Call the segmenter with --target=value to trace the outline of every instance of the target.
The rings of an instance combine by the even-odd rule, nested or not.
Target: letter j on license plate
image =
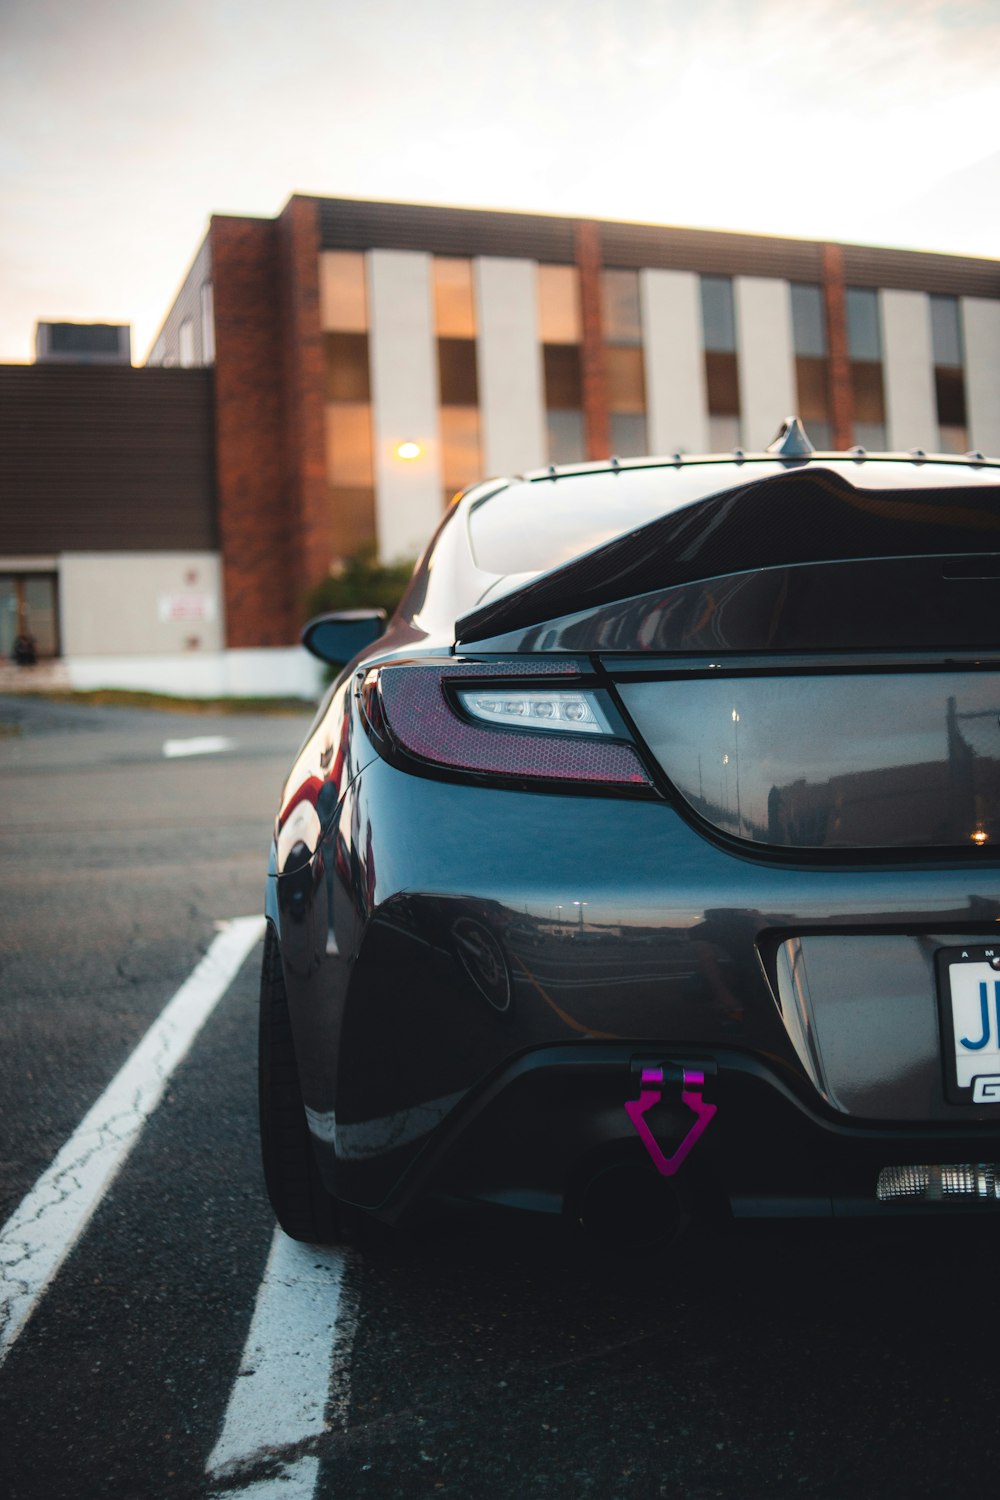
[[[947,1099],[953,1103],[1000,1106],[1000,949],[999,945],[973,945],[940,950],[937,956],[939,991],[941,1004],[942,1042]]]

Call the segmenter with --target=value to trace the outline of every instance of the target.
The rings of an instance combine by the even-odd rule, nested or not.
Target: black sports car
[[[279,1223],[298,1239],[336,1239],[345,1204],[393,1222],[430,1203],[502,1205],[603,1224],[631,1239],[700,1211],[750,1217],[997,1211],[1000,1184],[1000,462],[955,457],[815,453],[792,418],[767,454],[583,464],[485,484],[464,493],[448,512],[385,631],[373,612],[313,620],[302,639],[326,661],[352,659],[328,692],[282,794],[268,882],[261,1030],[261,1117],[266,1180]]]

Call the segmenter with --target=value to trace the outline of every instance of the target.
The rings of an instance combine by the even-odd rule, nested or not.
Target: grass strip
[[[15,696],[68,704],[147,709],[171,713],[201,715],[205,714],[295,716],[313,712],[316,706],[313,700],[295,698],[245,697],[193,698],[123,689],[99,689],[87,691],[28,689],[19,691]]]

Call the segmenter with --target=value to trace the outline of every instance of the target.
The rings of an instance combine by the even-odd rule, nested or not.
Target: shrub
[[[346,560],[339,572],[328,577],[310,591],[306,601],[308,618],[327,612],[349,609],[382,607],[391,615],[399,603],[413,571],[413,562],[402,562],[386,565],[378,562],[373,546],[361,550]]]

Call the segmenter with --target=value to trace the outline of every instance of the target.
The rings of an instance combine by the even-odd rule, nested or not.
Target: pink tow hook
[[[661,1101],[663,1089],[663,1068],[643,1070],[640,1098],[625,1102],[625,1108],[660,1174],[669,1178],[676,1173],[717,1112],[717,1106],[704,1100],[700,1091],[704,1083],[704,1072],[684,1068],[681,1101],[697,1115],[685,1137],[670,1157],[665,1157],[643,1117],[655,1105]]]

